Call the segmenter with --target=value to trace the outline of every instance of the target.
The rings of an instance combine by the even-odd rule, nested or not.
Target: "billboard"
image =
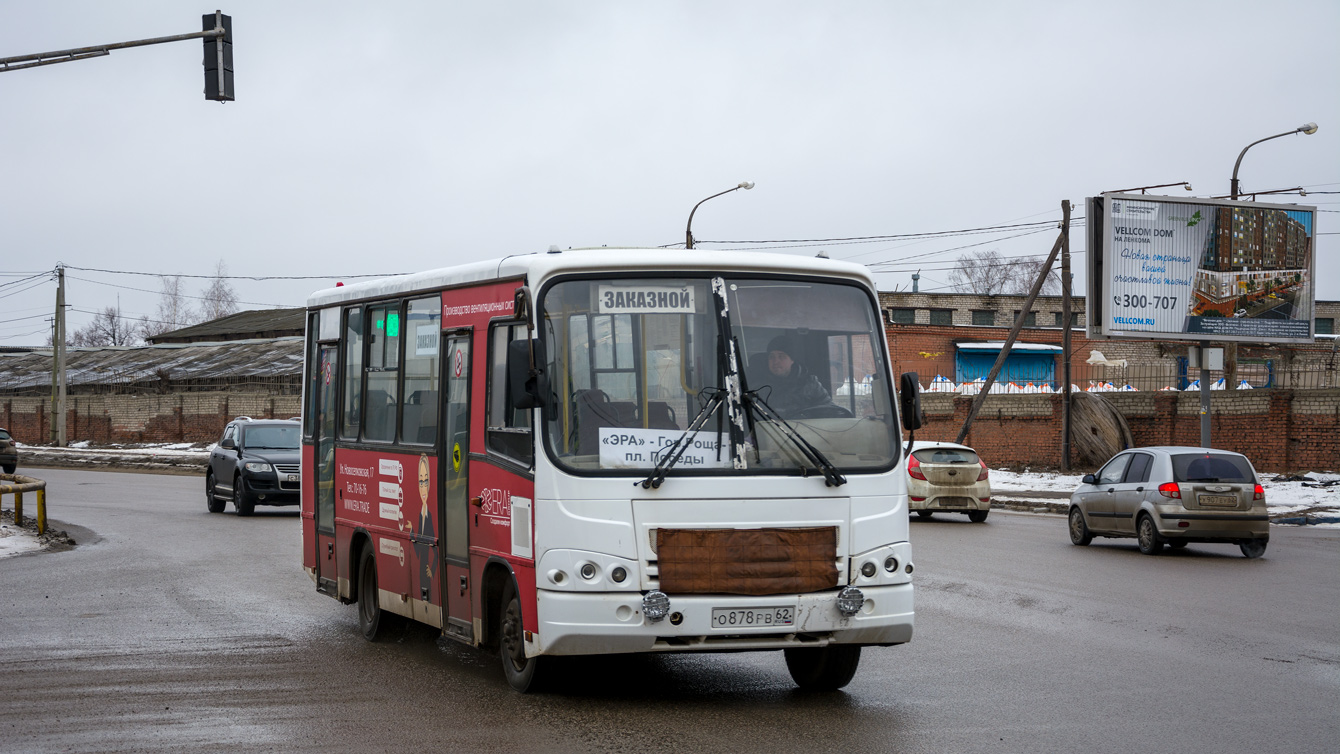
[[[1315,207],[1124,194],[1106,194],[1087,199],[1088,263],[1088,328],[1090,337],[1171,340],[1306,343],[1313,342],[1313,318]]]

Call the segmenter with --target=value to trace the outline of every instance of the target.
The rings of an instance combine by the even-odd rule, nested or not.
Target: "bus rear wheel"
[[[510,686],[521,694],[537,690],[537,670],[540,663],[540,657],[526,657],[525,651],[523,618],[518,595],[514,584],[509,580],[504,589],[498,623],[499,631],[499,652],[505,676]]]
[[[370,545],[362,549],[359,561],[357,602],[359,627],[362,634],[368,641],[376,641],[386,635],[388,629],[396,622],[399,617],[380,609],[378,598],[379,594],[375,556]]]
[[[788,670],[795,683],[803,690],[816,691],[831,691],[845,687],[853,678],[859,664],[861,647],[852,645],[830,645],[825,647],[784,649],[784,655]]]

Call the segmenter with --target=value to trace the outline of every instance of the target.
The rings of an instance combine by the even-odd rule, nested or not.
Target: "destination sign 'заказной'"
[[[1312,342],[1315,207],[1218,200],[1185,200],[1142,195],[1106,194],[1088,200],[1090,323],[1091,335],[1102,337],[1223,341]]]

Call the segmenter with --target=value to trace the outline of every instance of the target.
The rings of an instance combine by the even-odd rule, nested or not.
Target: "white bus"
[[[898,407],[874,285],[864,267],[820,258],[729,251],[601,248],[524,255],[322,290],[309,298],[302,482],[303,563],[320,591],[358,607],[359,628],[373,641],[393,622],[408,618],[439,627],[448,638],[499,652],[508,683],[523,693],[544,676],[547,656],[621,653],[783,650],[790,675],[803,688],[835,689],[852,680],[863,647],[903,644],[913,636],[913,586]],[[915,376],[903,378],[903,428],[915,429],[919,414]]]

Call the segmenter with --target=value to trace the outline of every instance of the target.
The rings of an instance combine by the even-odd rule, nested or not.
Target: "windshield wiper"
[[[719,388],[703,388],[700,392],[708,395],[708,399],[682,435],[664,452],[648,477],[634,484],[645,489],[650,488],[656,489],[661,485],[670,469],[674,466],[691,443],[691,438],[699,431],[708,418],[720,408],[724,402],[725,389]],[[718,432],[718,443],[720,437]]]
[[[745,393],[745,399],[751,410],[756,410],[765,421],[770,421],[780,429],[779,433],[793,444],[805,458],[817,468],[824,477],[826,486],[835,487],[845,484],[847,480],[822,452],[817,449],[798,432],[792,425],[782,418],[755,392]],[[802,466],[802,471],[809,471]]]

